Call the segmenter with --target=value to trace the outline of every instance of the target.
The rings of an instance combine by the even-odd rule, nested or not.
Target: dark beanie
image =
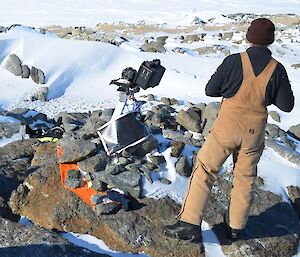
[[[254,44],[266,46],[272,44],[274,41],[274,37],[275,27],[273,23],[269,19],[263,18],[260,18],[253,20],[247,32],[246,37],[249,42]]]

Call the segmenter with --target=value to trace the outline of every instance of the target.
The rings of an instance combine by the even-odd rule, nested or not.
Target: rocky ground
[[[145,122],[153,132],[154,136],[138,146],[128,149],[113,157],[107,156],[96,132],[97,128],[109,120],[112,114],[112,109],[99,110],[89,113],[60,113],[53,120],[43,114],[25,109],[1,112],[5,115],[14,117],[30,125],[38,121],[53,125],[60,117],[65,131],[62,139],[57,143],[42,143],[35,139],[28,139],[11,143],[0,148],[1,176],[1,216],[12,221],[18,221],[18,215],[27,216],[34,224],[52,231],[71,231],[93,235],[102,240],[113,250],[131,252],[145,252],[152,256],[201,256],[199,245],[166,238],[162,233],[162,226],[174,222],[179,209],[179,205],[169,198],[157,200],[144,198],[142,192],[142,179],[150,180],[165,162],[164,157],[158,153],[171,146],[171,155],[177,158],[176,171],[183,176],[191,176],[192,164],[181,151],[186,144],[201,147],[218,111],[219,104],[215,102],[206,105],[202,103],[197,104],[187,103],[181,109],[178,101],[164,97],[158,101],[151,95],[147,95],[151,107],[145,116]],[[257,178],[256,198],[246,230],[241,241],[230,245],[222,233],[223,214],[226,210],[230,195],[232,173],[227,173],[216,184],[211,195],[205,220],[216,232],[221,242],[224,253],[229,256],[291,256],[297,251],[299,239],[299,201],[300,190],[296,186],[289,189],[292,206],[282,201],[280,197],[261,189],[264,182],[261,178]],[[96,201],[96,212],[72,193],[61,186],[58,162],[76,162],[85,173],[85,178],[98,190],[109,192],[114,201],[128,200],[127,205],[122,204],[115,208],[108,207],[101,199]],[[274,125],[268,124],[266,132],[266,144],[298,166],[300,155],[294,149],[295,145],[287,136],[286,132]],[[2,137],[17,131],[16,125],[2,124],[5,128]],[[118,188],[125,192],[122,198],[114,196],[111,188]],[[299,138],[299,125],[287,131],[293,136]],[[57,144],[64,148],[64,154],[58,159],[56,151]],[[161,135],[170,143],[161,145],[155,135]],[[172,183],[162,178],[161,183]],[[71,183],[76,188],[80,183]],[[4,220],[4,224],[15,224]],[[11,243],[4,238],[7,246]],[[34,248],[35,242],[29,243]],[[77,176],[69,178],[77,180]]]
[[[143,194],[143,180],[152,181],[166,161],[161,153],[170,147],[172,156],[176,158],[176,172],[183,176],[190,177],[196,157],[190,160],[183,153],[184,147],[192,145],[198,149],[202,146],[218,112],[219,103],[181,103],[176,99],[165,97],[158,99],[151,94],[141,99],[148,104],[144,121],[154,135],[146,141],[113,157],[107,156],[97,134],[97,129],[110,120],[114,109],[102,109],[87,113],[59,113],[54,116],[25,108],[1,110],[1,115],[14,118],[33,127],[39,122],[52,128],[60,118],[64,129],[63,138],[56,143],[42,143],[36,139],[26,139],[8,144],[0,148],[0,225],[1,237],[0,256],[44,256],[46,252],[52,256],[102,256],[74,246],[60,236],[60,231],[70,231],[93,235],[105,242],[111,249],[137,253],[143,251],[153,257],[189,256],[203,256],[198,245],[167,238],[162,233],[162,225],[173,223],[180,206],[171,199],[167,198],[157,200],[145,198]],[[288,188],[291,205],[285,202],[278,196],[262,189],[264,181],[258,177],[256,182],[255,201],[242,241],[230,244],[222,232],[223,215],[227,209],[230,194],[232,174],[228,172],[217,181],[212,191],[205,219],[217,234],[222,245],[222,250],[226,256],[294,256],[299,244],[300,190],[297,186]],[[246,41],[241,33],[249,24],[249,20],[258,16],[250,14],[236,14],[226,17],[232,20],[231,24],[220,25],[195,19],[193,26],[173,28],[163,25],[131,24],[122,23],[112,24],[98,24],[96,28],[51,26],[37,29],[42,33],[51,32],[66,39],[101,41],[120,46],[127,42],[144,51],[164,53],[170,51],[180,54],[191,52],[201,55],[222,54],[226,55],[231,52],[224,42],[230,41],[230,45],[239,45]],[[95,197],[96,212],[68,190],[61,186],[59,172],[59,162],[76,162],[84,173],[84,178],[97,190],[107,192],[109,200],[116,203],[108,206],[106,199]],[[294,126],[285,131],[274,125],[268,124],[266,130],[266,145],[294,164],[300,167],[300,155],[292,138],[300,140],[300,124]],[[298,41],[293,39],[290,30],[299,31],[300,17],[295,15],[278,15],[268,17],[281,25],[276,33],[280,34],[278,53],[284,55],[287,50],[286,44],[297,45]],[[26,78],[31,77],[36,83],[43,84],[47,74],[35,67],[29,67],[22,64],[17,56],[11,56],[6,68],[14,74]],[[23,127],[15,123],[0,123],[0,138],[9,138]],[[47,101],[47,90],[42,88],[30,98],[30,102]],[[66,181],[70,187],[80,187],[79,175],[73,174]],[[209,42],[210,38],[219,38],[220,44],[212,46],[199,46],[196,42]],[[28,227],[17,223],[21,215],[28,217],[34,224]],[[280,115],[275,112],[269,112],[271,118],[280,123]],[[56,151],[58,145],[64,149],[63,155],[58,159]],[[119,188],[124,194],[116,194],[111,188]],[[160,183],[171,184],[166,178],[160,178]],[[292,63],[294,69],[300,68],[299,63]],[[170,44],[170,42],[180,42],[180,47]],[[164,138],[164,143],[156,139],[160,136]],[[0,28],[3,32],[11,28]]]

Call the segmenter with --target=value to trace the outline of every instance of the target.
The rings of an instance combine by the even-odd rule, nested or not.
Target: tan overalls
[[[197,163],[190,180],[190,185],[179,215],[181,220],[194,224],[199,225],[202,219],[203,212],[205,208],[211,188],[218,176],[219,170],[222,165],[230,154],[233,153],[234,170],[233,187],[231,191],[230,211],[229,215],[230,227],[236,229],[241,229],[245,227],[253,198],[253,185],[257,172],[257,164],[263,151],[264,143],[265,130],[267,119],[267,109],[265,105],[265,95],[266,87],[277,64],[276,60],[272,59],[261,74],[256,77],[253,71],[251,63],[247,53],[240,53],[243,67],[243,81],[241,87],[233,97],[225,99],[222,103],[218,116],[204,144],[197,155]]]

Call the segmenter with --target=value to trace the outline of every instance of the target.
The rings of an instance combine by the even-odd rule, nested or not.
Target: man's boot
[[[234,229],[230,227],[229,222],[229,212],[226,212],[224,215],[224,222],[227,228],[227,235],[232,242],[242,239],[241,238],[242,229]]]
[[[168,225],[164,226],[164,234],[170,237],[177,238],[183,240],[188,240],[192,242],[198,243],[202,243],[201,228],[199,225],[194,225],[180,220],[178,221],[172,225]]]

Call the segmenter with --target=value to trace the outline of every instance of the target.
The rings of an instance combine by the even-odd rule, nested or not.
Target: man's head
[[[259,18],[254,20],[253,20],[247,31],[246,36],[247,40],[251,43],[257,45],[266,46],[272,44],[274,41],[274,37],[275,27],[273,23],[269,19],[263,18]]]

